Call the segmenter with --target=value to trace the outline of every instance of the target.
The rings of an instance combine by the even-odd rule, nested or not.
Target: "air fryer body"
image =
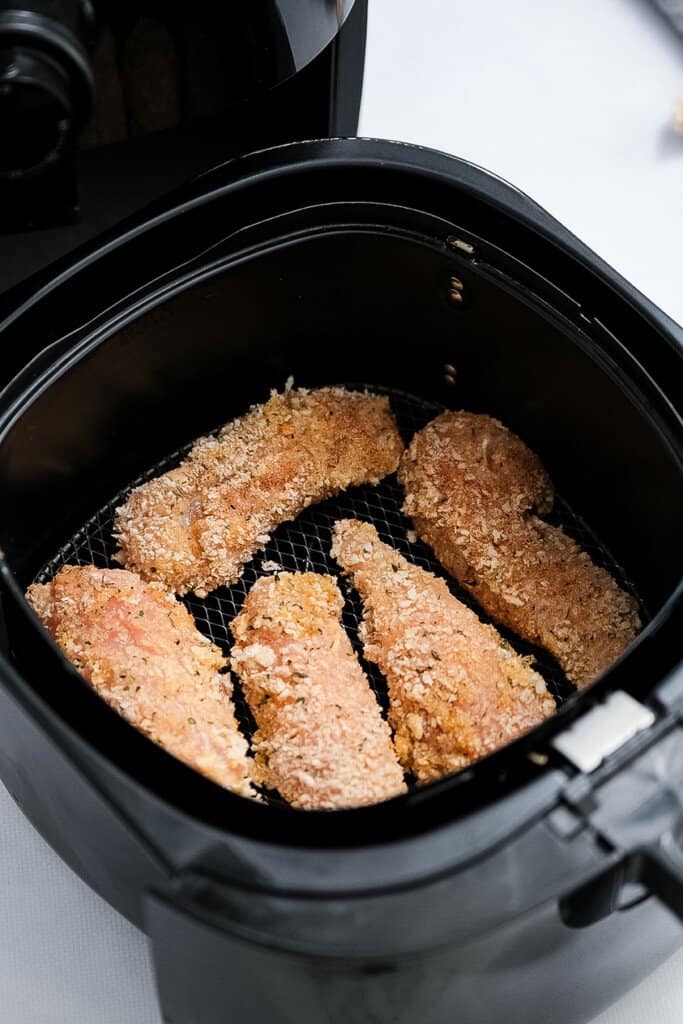
[[[0,89],[3,95],[4,155],[0,162],[0,293],[127,218],[217,164],[241,154],[295,140],[356,134],[364,68],[367,0],[251,0],[247,3],[173,0],[98,0],[84,5],[80,0],[9,0],[0,3]],[[19,163],[23,148],[37,155],[52,107],[40,108],[35,97],[24,97],[17,83],[24,53],[62,68],[68,109],[59,124],[69,126],[56,152],[28,169]],[[8,119],[18,120],[22,128],[8,138]]]
[[[588,1020],[632,987],[681,945],[680,922],[653,897],[581,929],[563,922],[557,895],[528,889],[549,862],[556,867],[551,889],[570,887],[579,872],[593,870],[599,861],[586,834],[573,850],[545,823],[525,823],[498,851],[433,885],[382,892],[372,897],[306,900],[255,891],[248,879],[257,872],[253,844],[233,844],[147,799],[138,786],[94,770],[91,756],[80,759],[4,686],[0,690],[0,773],[15,801],[62,858],[97,892],[150,936],[163,1019],[176,1024],[225,1024],[226,1019],[251,1019],[257,1024],[369,1024],[445,1024],[455,1018],[468,1024],[497,1024],[502,1015],[513,1024],[528,1024],[530,1016],[544,1024],[577,1024]],[[292,857],[291,850],[270,850],[265,855],[272,873],[279,859]],[[454,828],[437,836],[440,845],[458,844]],[[218,882],[216,871],[241,879],[232,885]],[[329,851],[315,851],[322,861]],[[176,864],[166,859],[172,849]]]
[[[198,189],[24,293],[16,291],[1,330],[8,370],[17,374],[0,400],[1,572],[7,650],[0,677],[0,773],[17,803],[58,852],[93,888],[150,935],[164,1017],[176,1024],[217,1024],[229,1017],[259,1022],[424,1024],[548,1021],[557,1024],[584,1022],[637,981],[679,945],[683,886],[680,869],[683,674],[679,665],[681,535],[681,424],[673,399],[681,373],[680,331],[518,191],[468,164],[412,147],[358,140],[300,144],[245,158],[212,173]],[[340,383],[387,387],[444,405],[485,410],[503,419],[539,451],[562,495],[606,543],[648,610],[649,624],[633,649],[584,694],[572,696],[542,728],[466,771],[373,808],[329,814],[254,804],[221,790],[166,754],[113,713],[64,661],[23,602],[22,590],[69,537],[136,476],[188,441],[262,400],[291,374],[300,386]],[[651,723],[610,746],[609,712],[595,771],[582,770],[554,744],[615,690],[651,712]],[[452,301],[452,277],[461,281],[462,301]]]

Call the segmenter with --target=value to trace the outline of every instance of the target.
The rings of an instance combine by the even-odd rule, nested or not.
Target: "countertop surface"
[[[683,321],[680,244],[683,233],[683,141],[670,126],[676,98],[683,93],[683,45],[644,0],[569,0],[561,4],[538,0],[467,2],[463,0],[372,0],[361,134],[411,141],[451,152],[494,170],[527,192],[678,321]],[[43,842],[0,787],[0,1020],[13,1024],[159,1024],[146,939],[88,889]],[[683,1018],[683,950],[593,1024],[679,1024]]]

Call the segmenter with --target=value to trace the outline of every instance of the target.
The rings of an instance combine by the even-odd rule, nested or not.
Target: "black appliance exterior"
[[[682,331],[521,193],[476,167],[426,150],[366,139],[291,145],[238,160],[205,176],[195,193],[85,254],[75,264],[11,294],[0,332],[9,372],[20,371],[0,401],[1,571],[7,647],[0,678],[0,775],[28,817],[75,871],[151,937],[164,1018],[177,1024],[214,1024],[228,1016],[262,1022],[473,1022],[583,1022],[632,985],[681,943],[682,892],[683,684],[680,637],[681,365]],[[570,478],[578,450],[591,487],[591,451],[627,429],[634,475],[655,459],[661,487],[656,515],[639,494],[654,480],[644,475],[609,539],[627,555],[654,616],[634,649],[588,691],[570,700],[541,728],[466,772],[377,807],[325,815],[252,805],[203,780],[139,735],[92,693],[39,630],[20,593],[57,544],[138,469],[207,427],[194,386],[202,380],[208,417],[232,402],[236,411],[294,367],[302,384],[338,378],[346,361],[365,361],[368,377],[453,401],[436,367],[471,328],[474,334],[459,351],[459,372],[476,400],[478,359],[495,379],[494,353],[504,366],[504,379],[486,395],[514,426],[517,406],[545,459],[544,442],[572,452],[570,463],[550,467],[580,494],[583,481]],[[616,688],[651,707],[654,723],[613,752],[591,774],[575,770],[552,742]],[[529,346],[535,359],[561,359],[562,387],[524,385]],[[487,348],[491,310],[520,328],[514,356]],[[582,405],[570,440],[552,432],[556,413],[566,416],[564,392],[576,387]],[[173,437],[155,414],[184,391],[186,408]],[[619,447],[607,448],[615,464],[599,464],[619,502]],[[465,284],[463,304],[449,308],[447,283],[455,272]],[[635,511],[651,520],[637,552]],[[336,322],[363,326],[342,345]],[[545,324],[544,347],[535,348],[533,315]],[[248,326],[259,316],[256,299],[279,321]],[[231,309],[238,326],[214,333]],[[607,506],[592,509],[607,530]]]
[[[6,0],[0,3],[0,292],[216,164],[243,153],[301,138],[354,135],[357,129],[364,65],[367,0],[251,0],[247,3],[200,0]]]

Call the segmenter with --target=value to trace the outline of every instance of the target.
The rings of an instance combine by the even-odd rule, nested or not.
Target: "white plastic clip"
[[[581,771],[588,773],[594,771],[606,758],[634,736],[654,723],[655,719],[653,712],[623,691],[615,691],[601,704],[593,708],[576,721],[572,726],[554,739],[552,745]]]

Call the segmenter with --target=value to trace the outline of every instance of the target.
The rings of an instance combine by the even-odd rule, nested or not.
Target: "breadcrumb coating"
[[[129,571],[67,565],[49,583],[30,586],[26,597],[70,661],[98,693],[127,720],[170,753],[210,779],[243,796],[255,796],[250,783],[246,741],[239,731],[232,706],[230,675],[219,674],[227,667],[222,652],[200,633],[188,611],[159,585],[146,583]]]
[[[569,679],[581,688],[591,682],[621,655],[642,628],[636,602],[559,527],[552,526],[539,517],[553,508],[554,488],[537,456],[498,421],[486,415],[448,411],[437,417],[414,437],[401,462],[398,477],[406,492],[404,507],[421,539],[430,545],[439,561],[491,616],[527,640],[550,651]]]
[[[347,391],[341,388],[325,388],[315,391],[287,389],[224,427],[218,435],[199,439],[180,466],[136,488],[116,514],[115,536],[120,546],[116,559],[146,579],[160,581],[180,595],[193,590],[201,597],[220,585],[232,585],[255,552],[264,547],[274,529],[310,505],[330,497],[351,486],[378,482],[397,468],[403,447],[386,397]]]
[[[403,776],[392,743],[390,730],[340,621],[343,599],[332,577],[309,573],[283,573],[275,577],[263,577],[255,583],[232,627],[235,643],[231,658],[233,669],[239,677],[258,726],[253,743],[263,782],[297,807],[311,809],[349,808],[378,802],[406,791]]]
[[[395,746],[402,765],[424,783],[456,771],[529,730],[556,709],[542,677],[530,667],[529,659],[518,656],[491,626],[483,624],[474,613],[452,595],[444,581],[408,561],[394,549],[381,541],[373,525],[350,519],[336,522],[332,553],[352,581],[363,602],[364,620],[361,628],[365,657],[378,665],[387,679],[390,703],[389,720],[395,731]]]

